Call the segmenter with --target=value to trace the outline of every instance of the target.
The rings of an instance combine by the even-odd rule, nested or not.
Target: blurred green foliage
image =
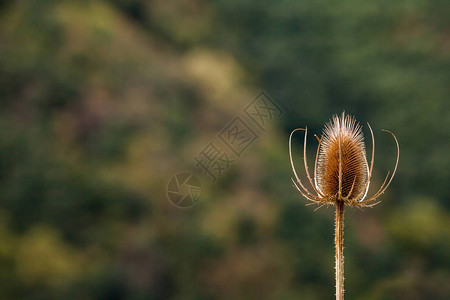
[[[395,150],[391,138],[380,133],[383,127],[397,133],[401,151],[399,171],[381,204],[365,211],[347,210],[345,239],[346,249],[346,295],[351,299],[450,299],[450,228],[448,188],[449,177],[450,80],[450,4],[445,1],[322,1],[190,0],[30,1],[0,1],[0,282],[1,299],[329,299],[334,293],[333,209],[313,210],[291,186],[287,150],[287,134],[294,128],[307,126],[317,134],[332,114],[346,110],[363,123],[371,122],[377,137],[374,186],[381,184],[384,172],[393,165]],[[168,179],[178,171],[193,167],[193,156],[251,101],[258,89],[264,89],[287,111],[280,122],[274,124],[216,184],[207,183],[199,204],[188,210],[177,209],[166,200],[165,190]],[[309,152],[315,152],[311,138]]]

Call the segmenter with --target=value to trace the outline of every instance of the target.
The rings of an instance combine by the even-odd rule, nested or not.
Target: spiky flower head
[[[378,191],[371,197],[367,199],[366,197],[369,186],[372,173],[374,158],[374,139],[373,132],[369,124],[368,125],[372,139],[372,156],[370,166],[367,160],[363,134],[361,125],[357,123],[354,117],[347,115],[343,112],[341,116],[334,115],[331,121],[325,125],[322,136],[319,140],[314,168],[314,183],[309,173],[306,157],[306,143],[307,129],[296,129],[291,134],[289,142],[289,147],[291,163],[296,179],[293,183],[303,196],[312,201],[319,204],[336,204],[336,202],[341,201],[348,205],[357,206],[371,206],[377,204],[371,203],[375,200],[384,192],[392,180],[397,168],[399,156],[399,147],[398,142],[394,134],[386,130],[382,130],[391,134],[395,141],[397,148],[397,160],[394,169],[390,178],[388,173],[384,182]],[[304,186],[297,175],[293,164],[292,157],[291,143],[292,135],[297,130],[305,130],[304,151],[304,164],[307,177],[314,191],[312,192]]]
[[[353,117],[348,115],[341,118],[335,115],[329,123],[325,125],[322,141],[322,147],[320,148],[316,176],[318,188],[326,198],[337,200],[340,198],[347,198],[354,201],[359,194],[363,195],[367,188],[365,188],[368,179],[369,167],[367,161],[363,134],[360,126]]]

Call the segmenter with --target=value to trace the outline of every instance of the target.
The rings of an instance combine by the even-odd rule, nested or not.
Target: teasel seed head
[[[366,198],[369,187],[373,169],[375,145],[373,132],[369,124],[368,125],[371,134],[372,142],[372,154],[370,166],[367,159],[363,133],[361,125],[357,123],[354,117],[347,115],[343,112],[341,116],[334,115],[328,124],[326,124],[321,138],[317,138],[319,142],[317,150],[314,168],[314,180],[310,177],[306,156],[306,145],[307,129],[298,128],[292,132],[289,141],[289,150],[292,168],[295,175],[294,185],[299,192],[305,197],[315,203],[320,204],[335,204],[339,201],[343,201],[346,205],[363,207],[375,205],[374,201],[385,191],[391,182],[394,176],[398,165],[399,155],[399,145],[397,139],[393,133],[387,130],[382,130],[391,134],[395,141],[397,148],[397,159],[392,174],[388,173],[381,187],[372,197]],[[307,177],[313,190],[307,189],[304,184],[300,181],[293,164],[291,145],[292,136],[294,132],[299,130],[305,131],[303,160]]]
[[[347,197],[351,200],[354,200],[356,196],[365,192],[369,169],[366,157],[363,134],[360,126],[353,117],[347,116],[340,118],[335,115],[332,120],[326,126],[323,134],[322,145],[319,152],[318,164],[316,174],[318,189],[328,198],[337,200],[341,197]]]

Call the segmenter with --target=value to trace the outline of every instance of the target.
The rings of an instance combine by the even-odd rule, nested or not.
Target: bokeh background
[[[396,132],[402,150],[398,172],[380,204],[369,210],[347,209],[345,233],[345,283],[347,299],[450,299],[449,141],[450,117],[450,2],[442,0],[374,1],[314,1],[200,0],[20,1],[0,0],[0,294],[2,299],[333,299],[334,290],[333,208],[314,210],[292,187],[287,148],[288,135],[292,129],[305,126],[318,135],[332,114],[346,111],[374,128],[376,141],[374,187],[378,186],[396,159],[393,138],[381,132],[382,127]],[[286,111],[277,119],[215,184],[201,176],[204,190],[198,204],[189,209],[178,209],[166,199],[166,184],[180,170],[197,171],[193,157],[263,89]],[[303,174],[301,163],[302,134],[294,140],[298,172]],[[312,163],[316,139],[308,138],[309,159]]]

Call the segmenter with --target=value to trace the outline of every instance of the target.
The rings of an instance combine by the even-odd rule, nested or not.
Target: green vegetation
[[[0,299],[330,299],[334,292],[333,209],[312,210],[292,186],[286,139],[292,129],[306,126],[317,135],[330,116],[343,110],[372,125],[377,143],[373,184],[375,190],[394,161],[395,147],[390,136],[381,132],[382,127],[394,131],[402,147],[399,168],[391,186],[374,209],[347,209],[345,240],[346,296],[350,299],[450,299],[450,268],[449,217],[450,75],[450,4],[446,1],[317,1],[195,0],[25,1],[0,1]],[[166,185],[171,176],[182,170],[196,170],[193,158],[231,119],[235,118],[262,88],[285,110],[285,115],[271,126],[215,184],[206,179],[200,203],[189,209],[176,209],[166,198]],[[300,149],[303,140],[295,140],[297,162],[301,170]],[[307,149],[313,158],[315,142],[311,136]]]

